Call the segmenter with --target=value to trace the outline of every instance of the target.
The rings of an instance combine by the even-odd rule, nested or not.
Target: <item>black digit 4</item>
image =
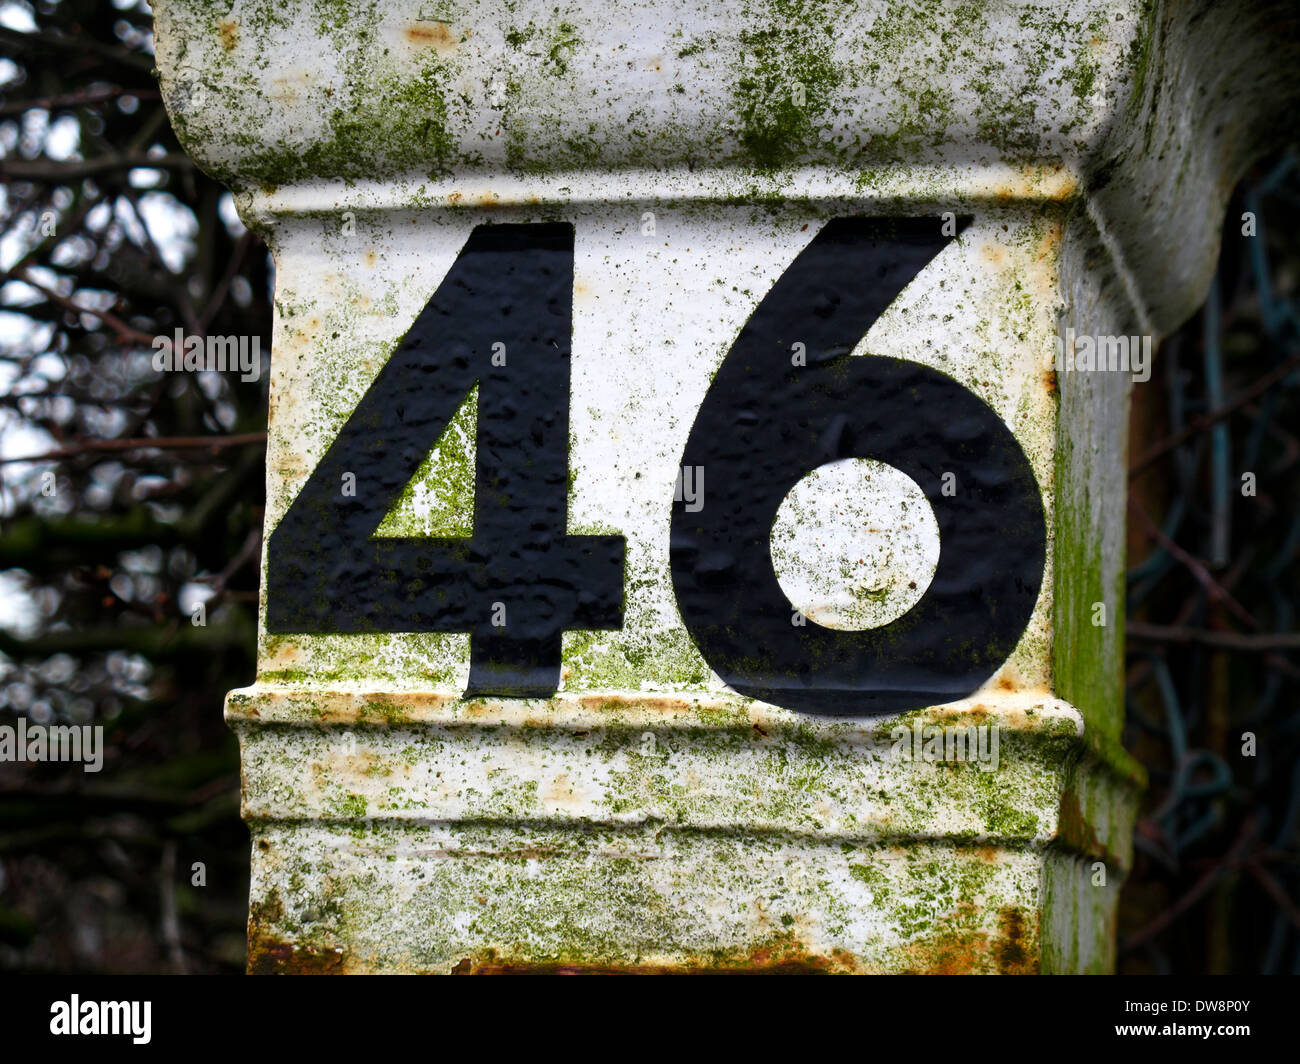
[[[938,370],[900,359],[850,356],[851,350],[896,296],[947,245],[939,219],[836,218],[825,226],[762,300],[720,367],[692,427],[681,463],[705,469],[703,506],[674,502],[670,550],[673,581],[683,621],[707,662],[737,692],[792,709],[817,714],[867,716],[905,711],[964,698],[990,676],[1013,650],[1032,614],[1045,566],[1045,520],[1035,478],[1021,447],[1000,417],[968,389]],[[791,624],[793,607],[780,588],[770,555],[770,530],[780,504],[797,481],[822,464],[847,457],[874,458],[910,475],[928,498],[940,531],[940,554],[933,580],[919,602],[888,625],[862,632]],[[791,346],[806,345],[806,365],[791,365]],[[944,473],[954,474],[955,493],[943,494]]]
[[[467,695],[546,698],[558,685],[563,630],[616,628],[622,626],[624,538],[566,535],[573,228],[568,224],[482,225],[475,229],[443,282],[379,374],[272,534],[268,544],[267,629],[274,633],[471,632],[471,668]],[[469,538],[376,537],[375,532],[475,384],[478,388],[474,528]],[[340,490],[346,472],[355,475],[355,495]]]

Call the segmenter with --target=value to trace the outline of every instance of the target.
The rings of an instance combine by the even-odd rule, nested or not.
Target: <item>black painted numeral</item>
[[[274,633],[471,632],[471,671],[466,694],[546,698],[558,685],[563,630],[616,628],[622,626],[624,541],[620,536],[575,536],[566,534],[573,229],[568,224],[482,225],[475,229],[448,274],[377,377],[275,530],[268,544],[267,629]],[[474,385],[478,384],[474,532],[467,539],[378,537],[374,533]],[[345,473],[355,476],[355,496],[342,491]]]
[[[947,244],[937,219],[838,218],[826,225],[762,300],[723,362],[696,417],[680,464],[706,471],[703,506],[674,501],[670,550],[673,581],[682,618],[705,659],[729,686],[742,694],[805,713],[868,716],[906,711],[964,698],[988,678],[1014,649],[1032,613],[1044,570],[1045,521],[1035,479],[1023,450],[999,416],[972,392],[938,370],[897,358],[851,356],[850,351],[909,281]],[[770,551],[770,528],[784,497],[801,478],[821,464],[848,457],[873,458],[897,468],[915,480],[930,502],[940,531],[940,554],[934,578],[921,599],[903,615],[879,629],[844,631],[791,623],[793,607],[779,586]],[[791,365],[793,342],[806,345],[806,366]],[[953,494],[942,493],[945,472],[955,475]]]

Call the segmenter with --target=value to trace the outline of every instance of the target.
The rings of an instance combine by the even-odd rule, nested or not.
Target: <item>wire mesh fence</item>
[[[1121,912],[1121,970],[1164,972],[1300,972],[1300,873],[1296,832],[1300,811],[1300,713],[1297,708],[1296,557],[1300,547],[1300,406],[1300,313],[1296,301],[1300,165],[1290,152],[1260,168],[1242,183],[1227,217],[1218,271],[1203,309],[1163,345],[1149,391],[1137,390],[1133,410],[1128,591],[1127,743],[1150,770],[1151,786],[1135,840],[1137,860]]]

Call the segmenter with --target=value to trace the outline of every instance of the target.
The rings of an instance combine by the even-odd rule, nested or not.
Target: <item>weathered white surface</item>
[[[939,555],[939,530],[931,506],[919,486],[900,470],[873,459],[844,459],[815,468],[789,492],[776,517],[771,534],[772,558],[777,577],[790,602],[812,621],[834,630],[853,630],[880,627],[894,620],[920,601],[933,578]]]
[[[724,691],[699,657],[678,616],[668,566],[670,506],[685,439],[713,375],[756,305],[834,209],[822,204],[791,204],[777,213],[747,205],[679,208],[654,203],[623,206],[571,205],[564,214],[576,227],[571,394],[569,532],[616,532],[627,538],[625,626],[619,631],[565,634],[563,691],[587,693]],[[285,218],[272,235],[279,271],[272,375],[273,433],[268,448],[268,527],[273,527],[378,371],[442,279],[482,213],[432,209],[419,212],[356,212],[353,232],[342,233],[343,209],[325,217]],[[1050,213],[990,209],[926,269],[867,333],[854,352],[904,357],[941,369],[986,401],[1016,431],[1050,507],[1055,422],[1053,393],[1046,370],[1055,328],[1054,259],[1060,225]],[[327,683],[340,689],[462,691],[468,677],[468,636],[459,634],[272,636],[262,635],[259,677],[264,682]],[[1051,574],[1049,565],[1038,610],[1008,669],[1017,686],[1047,686]],[[426,517],[439,527],[455,527],[446,516],[472,507],[468,453],[461,449],[457,491],[448,491],[445,464],[428,466],[418,494],[443,499]],[[902,557],[871,580],[903,588],[920,574],[901,569]],[[496,221],[527,221],[555,217],[551,208],[492,211]],[[645,213],[654,213],[654,235],[641,235]],[[832,562],[841,549],[832,540],[822,558]]]

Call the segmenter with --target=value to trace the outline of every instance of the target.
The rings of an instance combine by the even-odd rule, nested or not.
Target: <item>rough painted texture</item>
[[[1140,323],[1159,335],[1172,332],[1202,304],[1217,262],[1222,218],[1230,193],[1249,164],[1266,150],[1286,143],[1294,136],[1295,110],[1300,103],[1300,7],[1288,0],[1219,3],[1212,0],[1146,0],[1141,5],[1140,32],[1130,46],[1126,86],[1084,168],[1090,216],[1105,234],[1109,255],[1137,307]]]
[[[1123,723],[1123,675],[1114,663],[1122,660],[1125,582],[1123,504],[1127,497],[1127,412],[1130,378],[1124,374],[1073,372],[1056,375],[1062,425],[1056,450],[1058,575],[1054,616],[1053,671],[1056,690],[1079,706],[1097,734],[1117,743]],[[1070,217],[1071,230],[1061,268],[1060,328],[1081,335],[1133,335],[1141,331],[1120,279],[1115,274],[1089,267],[1105,252],[1089,217],[1080,209]]]
[[[834,0],[772,0],[714,7],[681,0],[619,4],[616,10],[529,0],[336,4],[318,0],[198,0],[158,5],[159,66],[179,135],[208,169],[237,188],[289,183],[309,178],[403,177],[427,183],[465,174],[713,165],[762,175],[801,164],[845,170],[870,183],[875,170],[900,165],[1078,158],[1117,96],[1122,57],[1139,35],[1139,8],[1098,4],[980,4],[925,0],[908,3],[845,3]],[[211,103],[209,92],[238,107],[238,117]]]
[[[1068,706],[1039,695],[952,704],[942,712],[911,714],[879,724],[842,722],[828,728],[749,701],[554,699],[540,705],[454,702],[432,709],[417,696],[380,701],[373,697],[332,698],[316,726],[301,725],[305,707],[295,698],[235,694],[229,710],[246,741],[245,811],[255,817],[327,818],[345,811],[375,819],[451,821],[481,817],[504,820],[640,823],[657,821],[706,830],[739,824],[829,838],[909,838],[927,835],[940,823],[948,837],[1046,845],[1053,837],[1066,760],[1079,745],[1077,716]],[[899,724],[987,724],[1002,723],[998,767],[905,761],[891,757],[891,730]],[[291,749],[260,735],[263,727],[283,722],[299,727]]]
[[[692,970],[1026,972],[1038,967],[1038,913],[1010,902],[989,907],[984,900],[1035,897],[1041,872],[1036,857],[994,847],[954,848],[938,842],[895,847],[816,842],[760,832],[731,832],[716,837],[666,828],[614,831],[594,827],[578,833],[527,826],[380,825],[359,834],[335,823],[255,826],[254,848],[268,884],[256,899],[250,923],[254,971],[370,971],[467,972],[502,970]],[[393,935],[390,913],[404,913],[403,935]],[[705,899],[695,882],[702,877],[714,888]]]
[[[686,433],[719,364],[758,300],[828,214],[846,209],[840,204],[791,204],[777,212],[737,206],[677,207],[655,204],[656,235],[640,235],[642,206],[569,206],[577,233],[568,528],[575,533],[617,532],[628,537],[626,624],[617,632],[569,632],[565,637],[563,691],[722,691],[691,643],[678,614],[667,564],[670,500]],[[470,211],[358,212],[353,235],[340,234],[338,215],[284,218],[272,234],[279,270],[272,378],[267,521],[273,527],[464,243],[479,217]],[[1026,212],[992,208],[911,285],[867,333],[855,351],[911,359],[940,369],[974,392],[1015,428],[1051,511],[1055,398],[1044,377],[1054,324],[1055,269],[1060,246],[1059,209],[1046,206]],[[291,636],[262,634],[259,676],[263,682],[402,690],[462,690],[468,677],[467,637],[460,634]],[[1002,672],[1017,686],[1048,687],[1052,565],[1049,560],[1042,595],[1026,634]],[[458,498],[445,472],[445,435],[419,481],[419,492],[442,498],[441,512],[469,512],[473,498]],[[551,208],[491,211],[496,221],[546,218]],[[696,286],[684,269],[703,271],[710,283]],[[285,432],[277,432],[282,408],[293,412]]]
[[[617,532],[628,537],[626,621],[620,631],[566,634],[564,691],[721,691],[688,638],[678,615],[667,564],[669,505],[686,434],[717,367],[758,300],[828,214],[842,205],[791,204],[777,212],[727,205],[706,210],[655,204],[656,236],[640,236],[641,206],[570,206],[577,233],[568,527],[575,533]],[[269,443],[268,521],[273,527],[458,252],[478,218],[472,212],[358,212],[352,236],[340,235],[337,216],[284,219],[273,236],[279,267]],[[1058,210],[1048,207],[1025,213],[992,209],[913,283],[865,335],[856,352],[906,358],[938,368],[971,390],[1015,428],[1050,510],[1055,399],[1043,376],[1052,337],[1055,264],[1060,244]],[[354,685],[384,690],[463,689],[468,673],[465,636],[459,634],[304,636],[263,635],[259,674],[262,681]],[[1050,564],[1038,608],[1006,670],[1017,685],[1045,688],[1049,681]],[[444,477],[446,435],[418,480],[420,494],[442,498],[440,514],[472,510]],[[550,209],[493,210],[496,220],[537,220]],[[283,408],[293,411],[286,432],[275,432]],[[701,289],[685,270],[703,271],[710,281]]]
[[[935,574],[939,533],[932,509],[914,481],[895,468],[873,459],[846,459],[817,468],[792,489],[779,509],[770,536],[771,559],[780,585],[790,602],[816,624],[833,629],[849,630],[883,626],[906,612],[922,598]],[[840,533],[841,526],[848,526],[848,536]]]
[[[266,517],[271,530],[478,223],[564,220],[576,226],[569,532],[627,536],[627,616],[621,631],[567,633],[560,693],[547,701],[465,702],[465,635],[260,635],[258,682],[227,701],[244,752],[244,809],[254,834],[250,969],[257,971],[773,970],[784,971],[1100,971],[1112,965],[1114,901],[1128,861],[1139,770],[1119,747],[1126,377],[1052,372],[1052,338],[1061,327],[1110,334],[1171,328],[1199,299],[1211,265],[1222,196],[1294,96],[1294,13],[1281,4],[1016,3],[776,1],[710,8],[669,0],[596,8],[505,0],[438,4],[159,0],[156,19],[162,91],[182,140],[203,166],[235,188],[242,216],[268,238],[278,265]],[[677,614],[666,564],[672,483],[695,410],[735,336],[776,278],[828,217],[859,213],[932,214],[971,213],[973,225],[916,278],[854,350],[921,361],[959,380],[1005,420],[1029,458],[1048,519],[1048,559],[1039,601],[1019,646],[985,687],[961,702],[873,722],[808,718],[729,693],[695,650]],[[458,534],[474,507],[464,490],[473,407],[471,400],[384,522],[387,533]],[[888,755],[891,726],[961,721],[1002,727],[1000,768],[903,762]],[[1218,66],[1220,35],[1252,59],[1236,70]],[[1258,90],[1266,103],[1243,112],[1242,97]],[[1108,625],[1092,624],[1094,602],[1106,604]],[[890,570],[877,585],[907,586]]]

